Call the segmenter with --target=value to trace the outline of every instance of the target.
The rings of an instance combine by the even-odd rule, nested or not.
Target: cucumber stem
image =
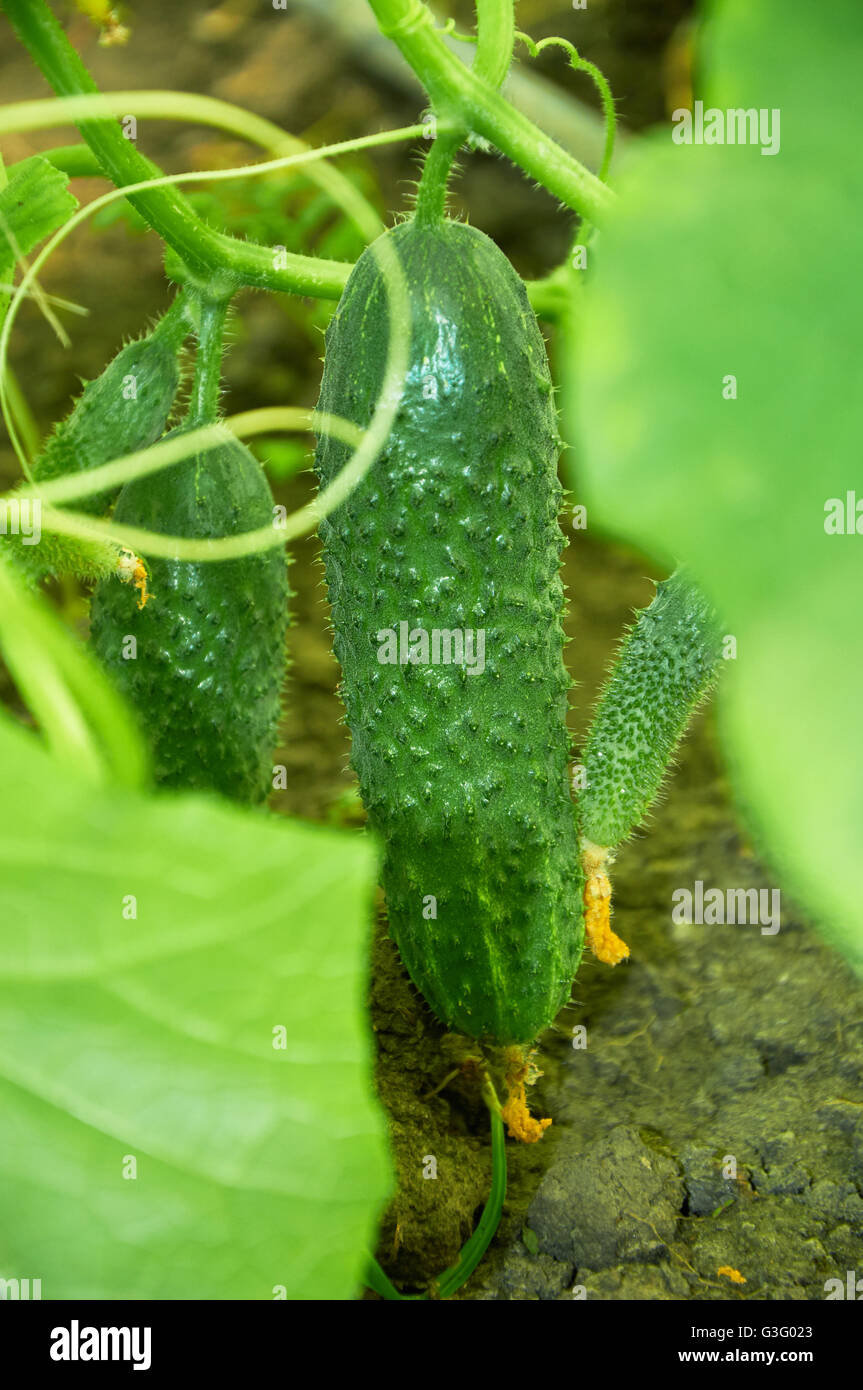
[[[471,71],[495,91],[501,86],[511,63],[515,36],[513,0],[476,0],[477,52]],[[426,157],[418,190],[415,217],[418,224],[427,226],[440,223],[445,218],[448,183],[455,158],[467,135],[466,128],[460,127],[455,132],[437,137]]]
[[[3,8],[14,30],[37,64],[56,94],[62,96],[97,93],[99,89],[45,0],[8,0]],[[184,197],[173,189],[160,188],[129,195],[129,201],[146,221],[199,273],[206,273],[210,266],[213,234],[192,211]],[[79,130],[105,171],[118,187],[152,178],[160,172],[125,137],[118,123],[110,118],[77,121]]]
[[[149,335],[151,340],[160,339],[176,352],[189,335],[194,323],[189,296],[186,290],[180,289],[175,295],[168,307],[161,315]]]
[[[214,300],[200,298],[199,303],[198,342],[194,379],[189,407],[185,423],[190,428],[215,422],[218,410],[218,403],[221,386],[221,365],[228,300]]]
[[[432,225],[442,223],[446,214],[446,205],[449,179],[455,157],[464,139],[464,133],[460,132],[456,135],[440,135],[435,140],[426,156],[419,185],[415,213],[415,219],[419,225]]]
[[[445,43],[442,34],[436,30],[428,7],[417,0],[368,0],[382,32],[393,39],[425,87],[435,110],[445,110],[450,118],[464,124],[474,134],[482,136],[569,207],[597,225],[603,224],[616,198],[600,180],[486,84],[481,75],[466,67]]]
[[[187,273],[205,285],[224,281],[338,299],[351,266],[285,251],[279,269],[274,268],[272,248],[216,231],[198,216],[186,198],[171,185],[128,192],[128,201],[180,260]],[[14,31],[58,97],[97,96],[98,87],[45,0],[6,0],[2,8]],[[120,190],[162,176],[162,171],[125,138],[115,117],[80,117],[75,123],[99,165],[100,170]],[[281,134],[271,123],[249,117],[244,138]],[[77,174],[87,167],[82,157],[67,150],[55,151],[60,167],[69,163]],[[329,184],[346,182],[332,169],[324,177]],[[353,189],[353,204],[361,200]]]

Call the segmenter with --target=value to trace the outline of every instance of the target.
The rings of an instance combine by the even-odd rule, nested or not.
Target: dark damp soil
[[[781,931],[763,936],[757,926],[675,926],[671,917],[673,891],[694,886],[781,888],[757,858],[731,806],[708,711],[699,717],[650,826],[621,851],[613,873],[617,929],[632,947],[631,961],[612,970],[586,957],[574,986],[572,1004],[541,1040],[532,1109],[554,1123],[536,1146],[508,1144],[509,1184],[502,1223],[488,1255],[460,1297],[488,1300],[593,1299],[820,1299],[826,1282],[863,1266],[863,989],[782,896]],[[406,978],[382,924],[382,905],[372,947],[371,1022],[377,1041],[377,1086],[389,1118],[400,1192],[381,1221],[378,1257],[398,1286],[420,1287],[453,1262],[482,1209],[490,1174],[488,1121],[462,1041],[446,1036]],[[189,88],[236,100],[320,141],[415,119],[415,104],[400,88],[375,86],[358,55],[304,13],[274,25],[243,0],[175,6],[158,0],[137,7],[134,48],[100,51],[76,18],[74,36],[105,85]],[[16,332],[13,359],[42,426],[64,412],[77,375],[94,375],[126,334],[137,332],[166,299],[158,242],[116,228],[76,233],[51,267],[48,288],[92,309],[90,323],[74,326],[74,352],[62,351],[30,309]],[[293,668],[280,751],[289,787],[274,798],[273,811],[346,826],[362,825],[333,660],[317,543],[308,539],[294,549],[295,622],[289,638]],[[522,0],[518,20],[535,35],[566,33],[606,69],[631,128],[660,118],[681,81],[684,46],[671,35],[691,7],[685,0],[608,0],[576,15],[562,0]],[[650,567],[629,551],[577,531],[565,556],[576,751],[607,665],[630,612],[651,600]],[[227,409],[315,401],[321,341],[297,313],[268,298],[246,296],[227,368]],[[471,156],[457,198],[528,275],[542,273],[565,249],[568,221],[500,160]],[[142,149],[170,167],[224,158],[218,137],[156,124],[142,133]],[[416,162],[401,149],[374,156],[384,206],[402,206]],[[9,101],[43,94],[27,65],[7,44],[0,58],[0,76]],[[52,133],[3,142],[7,162],[67,137]],[[84,622],[85,604],[73,585],[55,592],[70,622]],[[291,508],[308,499],[312,485],[306,475],[276,492]],[[314,63],[299,66],[289,58],[313,35]],[[330,118],[334,69],[340,71],[338,113]],[[569,82],[552,59],[542,58],[543,74]],[[88,197],[103,186],[77,186]]]

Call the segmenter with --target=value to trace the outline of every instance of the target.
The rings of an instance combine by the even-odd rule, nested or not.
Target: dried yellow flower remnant
[[[585,929],[587,942],[596,958],[613,966],[630,955],[629,946],[611,929],[611,884],[604,867],[607,851],[591,845],[583,849],[582,860],[586,875],[583,894]]]
[[[722,1266],[717,1269],[717,1275],[728,1277],[730,1281],[736,1284],[744,1284],[747,1282],[744,1276],[737,1270],[729,1266]]]
[[[145,563],[131,551],[123,550],[120,555],[117,565],[117,574],[123,582],[132,584],[138,592],[138,606],[139,610],[144,608],[150,596],[147,583],[148,573]]]
[[[520,1047],[512,1046],[505,1051],[507,1096],[500,1112],[510,1137],[524,1143],[534,1143],[541,1139],[544,1132],[552,1123],[551,1118],[537,1119],[531,1115],[527,1101],[526,1086],[534,1082],[540,1074],[534,1063],[532,1054],[525,1055]]]

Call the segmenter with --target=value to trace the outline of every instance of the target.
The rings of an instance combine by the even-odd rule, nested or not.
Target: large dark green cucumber
[[[275,548],[245,559],[197,563],[154,559],[148,576],[149,598],[141,609],[137,590],[115,578],[101,582],[93,593],[90,635],[99,656],[137,712],[152,747],[156,780],[166,786],[209,789],[243,802],[260,802],[271,787],[272,765],[284,673],[288,591],[284,551]],[[225,444],[124,486],[114,512],[116,522],[189,538],[213,538],[257,529],[273,522],[273,498],[260,464],[240,443]],[[129,637],[135,637],[135,654],[129,658]]]
[[[33,465],[34,478],[42,481],[89,470],[155,443],[164,432],[178,389],[180,377],[177,353],[189,329],[181,301],[176,301],[151,333],[124,346],[95,380],[88,382],[68,417],[58,424]],[[105,512],[117,496],[119,489],[79,499],[74,508],[96,515]]]
[[[445,1025],[474,1037],[502,1043],[532,1041],[567,1001],[582,949],[582,881],[568,777],[567,678],[563,657],[557,434],[545,347],[522,283],[495,244],[473,227],[448,221],[434,228],[409,221],[385,234],[402,264],[411,306],[410,368],[401,406],[388,444],[364,481],[320,528],[355,766],[370,821],[386,849],[383,878],[391,929],[412,978]],[[358,260],[328,331],[320,407],[367,427],[381,388],[390,329],[385,281],[373,246]],[[435,661],[434,631],[474,633],[473,671],[450,660],[441,636]],[[318,442],[317,469],[324,485],[339,473],[350,451],[326,436]],[[385,663],[400,637],[426,632],[430,651],[415,635],[416,662]],[[479,629],[484,632],[484,669],[479,670]]]

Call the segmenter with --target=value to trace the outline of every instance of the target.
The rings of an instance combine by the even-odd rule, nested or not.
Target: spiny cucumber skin
[[[116,571],[118,550],[114,545],[71,538],[45,531],[36,545],[25,545],[20,536],[5,536],[0,542],[3,558],[8,560],[29,586],[35,587],[49,575],[71,575],[85,582],[108,576]]]
[[[666,581],[658,584],[656,596],[628,632],[598,705],[582,760],[587,784],[579,799],[579,822],[583,838],[600,847],[615,847],[624,840],[642,820],[660,788],[674,750],[695,708],[705,695],[715,675],[721,647],[716,617],[706,599],[683,572],[677,571]]]
[[[355,768],[372,827],[385,845],[383,883],[392,933],[413,981],[447,1028],[498,1044],[531,1042],[567,1001],[583,947],[582,880],[568,776],[568,678],[563,659],[563,589],[558,568],[564,540],[558,525],[557,435],[545,347],[522,283],[495,244],[471,226],[450,222],[433,229],[406,222],[387,233],[404,269],[412,310],[411,363],[403,399],[387,446],[360,487],[320,527]],[[371,247],[356,265],[328,331],[320,407],[367,427],[380,391],[389,331],[383,278]],[[486,629],[485,671],[472,675],[456,665],[381,665],[378,633],[405,620],[424,629]],[[330,437],[321,438],[315,462],[323,485],[341,471],[350,450]]]
[[[163,434],[178,390],[180,377],[175,344],[157,334],[125,345],[97,378],[87,384],[68,417],[58,424],[33,466],[34,479],[40,482],[93,469],[123,455],[151,446]],[[105,513],[118,495],[119,488],[76,500],[73,508],[96,516]],[[128,396],[134,379],[135,398]]]
[[[91,639],[99,657],[135,710],[153,751],[155,781],[167,787],[210,790],[244,803],[259,803],[269,794],[285,667],[288,585],[283,551],[277,549],[239,560],[192,563],[157,559],[148,564],[150,597],[142,610],[134,587],[113,578],[97,585],[91,605]],[[252,530],[273,523],[272,496],[260,464],[240,443],[221,446],[124,486],[115,511],[116,522],[186,537],[212,538]],[[131,635],[137,639],[137,659],[123,659],[124,640]]]

